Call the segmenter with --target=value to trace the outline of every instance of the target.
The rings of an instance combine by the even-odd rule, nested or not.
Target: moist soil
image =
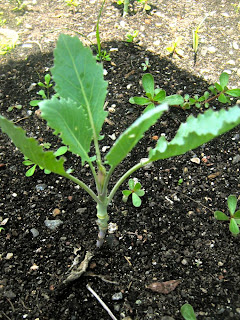
[[[5,134],[0,134],[0,221],[4,230],[0,232],[1,248],[0,319],[66,320],[87,319],[110,319],[109,315],[86,288],[88,283],[108,306],[117,319],[151,319],[174,320],[183,319],[179,310],[184,303],[190,303],[194,308],[198,319],[240,319],[239,272],[239,237],[232,237],[227,224],[214,220],[214,210],[227,211],[226,198],[231,194],[239,196],[240,135],[238,127],[233,130],[196,149],[181,156],[157,162],[147,168],[137,171],[134,175],[143,185],[145,192],[140,208],[135,208],[130,201],[123,203],[121,191],[127,187],[126,181],[117,193],[109,209],[110,221],[117,224],[118,229],[114,234],[108,235],[101,249],[95,251],[97,232],[95,204],[84,191],[65,179],[53,174],[46,175],[38,168],[32,177],[26,177],[25,173],[28,168],[22,164],[23,156],[14,146]],[[240,13],[236,12],[238,1],[181,1],[150,1],[151,11],[145,12],[140,4],[131,3],[129,16],[122,18],[122,7],[111,1],[107,1],[100,23],[100,33],[104,48],[111,54],[111,62],[104,61],[105,78],[109,82],[105,108],[109,113],[101,133],[106,137],[100,142],[103,156],[117,137],[141,114],[143,108],[129,103],[129,97],[143,95],[141,76],[148,71],[153,75],[157,86],[166,90],[168,95],[177,93],[202,94],[225,71],[230,74],[230,88],[239,87],[239,49],[240,45],[239,28]],[[12,51],[1,57],[0,88],[0,101],[1,113],[25,129],[29,135],[38,139],[39,143],[49,143],[54,151],[62,144],[60,140],[40,117],[37,108],[29,105],[30,100],[39,99],[37,81],[44,81],[44,76],[53,65],[53,48],[60,32],[75,35],[77,31],[89,37],[95,43],[95,26],[101,3],[96,1],[80,1],[80,6],[75,10],[66,6],[65,1],[29,1],[25,10],[13,11],[17,4],[5,0],[0,3],[0,10],[7,21],[2,28],[16,30],[19,34],[19,42]],[[141,141],[117,169],[111,181],[111,188],[125,170],[147,156],[149,148],[155,146],[157,137],[163,134],[169,139],[173,138],[180,124],[191,114],[197,115],[202,109],[183,110],[172,106],[158,123],[149,130]],[[88,265],[87,272],[77,280],[65,286],[61,285],[76,258],[83,260],[87,251],[94,251],[94,256]],[[67,152],[67,166],[75,169],[75,174],[94,189],[94,182],[86,165],[81,167],[81,159]],[[191,44],[192,31],[201,21],[206,13],[210,13],[202,27],[196,64]],[[163,282],[180,279],[178,286],[167,294],[152,291],[148,286],[154,282]],[[183,36],[181,47],[184,51],[183,59],[175,55],[169,56],[166,48],[179,36]],[[125,41],[126,33],[139,29],[139,36],[131,44]],[[61,219],[62,224],[52,231],[45,224],[45,220]],[[150,67],[143,72],[144,59],[149,58]],[[218,109],[226,106],[216,101],[210,107]],[[7,111],[9,107],[22,105],[22,109]],[[78,35],[85,44],[89,44],[87,39]]]

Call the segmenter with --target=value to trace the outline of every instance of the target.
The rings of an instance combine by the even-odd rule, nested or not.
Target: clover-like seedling
[[[152,66],[150,65],[149,61],[149,58],[146,57],[145,60],[145,62],[140,65],[143,67],[143,71],[145,71]]]
[[[128,101],[132,104],[136,104],[142,106],[146,106],[144,112],[146,112],[154,108],[158,105],[162,103],[166,103],[169,105],[180,105],[184,103],[183,97],[182,96],[177,94],[168,96],[166,95],[166,91],[162,89],[157,88],[155,89],[154,79],[152,75],[148,73],[147,73],[143,75],[142,80],[142,84],[144,89],[146,93],[146,97],[131,97]]]
[[[134,30],[133,33],[128,33],[126,36],[127,40],[125,41],[129,42],[133,42],[134,40],[138,35],[139,31],[138,30]]]
[[[123,201],[126,202],[127,202],[129,196],[132,195],[132,202],[135,207],[140,207],[142,202],[140,198],[141,197],[145,194],[145,192],[142,188],[141,184],[136,180],[138,179],[129,179],[128,183],[129,189],[130,190],[124,190],[122,191],[123,197]]]
[[[240,216],[240,209],[236,211],[237,205],[237,197],[234,195],[229,195],[227,201],[228,208],[229,210],[230,216],[226,215],[224,212],[220,211],[216,211],[214,212],[214,216],[217,220],[224,221],[229,221],[229,229],[233,236],[237,236],[239,234]]]
[[[184,56],[184,51],[181,49],[179,47],[182,41],[183,37],[179,36],[172,44],[172,46],[166,48],[167,51],[170,52],[170,56],[173,56],[175,54],[181,58],[185,57]]]
[[[80,167],[74,169],[74,175],[65,168],[66,157],[56,155],[55,151],[45,150],[43,146],[39,144],[37,139],[27,136],[25,131],[4,117],[0,115],[0,127],[10,138],[19,150],[31,161],[40,167],[70,180],[86,191],[96,204],[97,222],[99,230],[97,247],[102,247],[108,227],[109,216],[108,209],[110,204],[123,182],[127,179],[137,170],[155,161],[169,158],[183,154],[232,129],[240,123],[240,107],[236,106],[218,111],[208,110],[196,117],[189,116],[185,123],[181,124],[175,136],[171,141],[167,141],[165,137],[161,134],[154,148],[149,148],[147,157],[140,159],[136,148],[136,163],[131,167],[123,169],[118,179],[111,179],[116,169],[138,143],[150,127],[154,125],[168,109],[167,103],[156,105],[160,102],[168,100],[166,98],[160,99],[161,95],[165,96],[160,89],[156,92],[154,88],[154,82],[151,76],[147,75],[143,82],[147,97],[147,104],[153,103],[154,108],[144,113],[129,126],[126,130],[122,132],[108,152],[103,155],[100,151],[99,140],[101,136],[102,127],[107,116],[104,106],[107,93],[107,83],[103,77],[103,65],[98,63],[89,48],[85,47],[77,37],[61,34],[57,42],[57,46],[54,52],[54,65],[51,71],[57,95],[39,102],[42,119],[46,120],[47,125],[53,129],[53,133],[59,137],[70,152],[81,159]],[[95,186],[90,186],[84,182],[84,173],[87,167],[92,175]],[[81,173],[81,166],[85,167]]]

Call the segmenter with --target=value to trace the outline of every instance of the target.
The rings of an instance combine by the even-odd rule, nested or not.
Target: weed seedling
[[[129,42],[133,42],[134,40],[138,35],[139,31],[138,30],[134,30],[135,31],[131,34],[132,33],[128,33],[126,36],[127,40],[125,41]]]
[[[38,82],[38,86],[42,88],[44,88],[37,92],[37,94],[41,96],[43,100],[46,99],[49,99],[50,97],[50,88],[51,88],[53,84],[51,82],[51,78],[50,74],[46,74],[44,78],[44,83],[42,82]],[[42,100],[32,100],[31,102],[30,100],[30,105],[33,106],[38,106],[38,105]]]
[[[161,103],[166,103],[169,105],[180,105],[185,102],[184,101],[182,97],[182,96],[176,94],[170,96],[166,96],[166,91],[161,89],[155,89],[154,79],[152,75],[148,73],[143,75],[142,80],[142,84],[144,89],[146,93],[146,97],[131,97],[128,101],[132,104],[136,104],[142,106],[146,106],[146,107],[144,111],[145,112],[154,108]]]
[[[22,105],[13,105],[15,106],[8,107],[7,112],[10,112],[14,110],[15,109],[19,110],[22,109]]]
[[[141,197],[145,194],[145,192],[142,188],[141,184],[136,180],[138,179],[129,179],[128,183],[129,189],[130,190],[124,190],[122,191],[123,197],[123,201],[126,203],[128,199],[129,196],[132,195],[132,202],[135,207],[140,207],[142,202],[140,198]]]
[[[230,215],[231,216],[228,216],[224,213],[221,211],[216,211],[214,212],[214,216],[217,220],[224,221],[229,221],[229,229],[233,236],[237,236],[239,234],[240,216],[240,209],[236,211],[237,204],[237,200],[236,196],[232,195],[230,195],[229,197],[228,195],[227,203]]]
[[[180,35],[173,43],[171,47],[167,47],[166,50],[170,52],[170,56],[176,55],[180,57],[181,58],[185,57],[184,56],[184,53],[182,49],[179,48],[179,47],[181,43],[183,38]]]
[[[107,83],[103,77],[103,66],[97,62],[89,48],[83,46],[79,38],[61,34],[58,40],[56,49],[54,51],[54,66],[51,70],[58,98],[56,96],[40,102],[41,117],[47,121],[47,125],[53,129],[53,133],[61,138],[63,144],[67,147],[68,151],[80,157],[82,166],[87,163],[96,187],[91,187],[84,182],[80,170],[75,170],[73,176],[64,166],[65,158],[56,156],[55,152],[49,150],[45,151],[34,137],[27,137],[25,131],[4,117],[0,115],[0,127],[10,138],[19,150],[32,162],[42,168],[67,178],[84,189],[95,202],[97,214],[99,231],[97,243],[97,248],[102,246],[108,227],[108,208],[118,190],[124,181],[137,170],[155,161],[169,158],[183,154],[230,130],[240,124],[240,107],[236,106],[218,111],[208,110],[196,117],[189,116],[185,123],[181,124],[175,136],[170,142],[162,134],[154,148],[150,148],[146,158],[140,159],[136,149],[134,158],[139,160],[133,166],[124,170],[114,184],[112,177],[115,170],[142,138],[147,130],[157,122],[168,109],[167,103],[156,106],[143,114],[128,127],[117,139],[107,153],[103,156],[100,151],[99,140],[102,127],[108,114],[104,109],[105,99],[107,95]],[[152,79],[144,84],[147,93],[151,93],[151,98],[156,94]]]
[[[152,66],[149,64],[149,58],[145,58],[145,62],[140,65],[143,67],[143,71],[145,71]]]
[[[104,5],[106,0],[104,0],[101,7],[98,17],[96,26],[96,30],[97,48],[97,54],[96,59],[99,61],[110,61],[111,59],[109,54],[104,50],[102,50],[101,45],[101,43],[99,31],[99,24],[100,20]]]
[[[198,45],[199,39],[198,33],[200,28],[208,16],[207,14],[202,20],[196,29],[192,31],[193,37],[193,42],[194,58],[194,65],[196,64],[197,56]]]
[[[151,6],[147,4],[148,0],[136,0],[140,3],[143,3],[143,11],[147,11],[151,10]]]
[[[73,0],[65,0],[65,2],[67,5],[68,6],[71,8],[72,8],[74,14],[76,13],[76,9],[79,5],[79,1]]]

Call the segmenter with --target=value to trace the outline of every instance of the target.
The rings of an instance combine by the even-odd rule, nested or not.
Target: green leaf
[[[154,103],[149,104],[144,110],[143,113],[145,113],[149,111],[150,110],[154,109],[155,107]]]
[[[188,117],[186,123],[182,123],[179,128],[175,137],[169,143],[163,135],[157,142],[156,148],[150,150],[149,155],[149,160],[154,161],[171,157],[186,153],[188,151],[194,149],[203,144],[209,141],[217,136],[222,134],[230,130],[239,124],[240,124],[240,107],[236,106],[226,110],[214,111],[210,109],[206,111],[202,114],[199,114],[197,118],[193,117],[192,115]]]
[[[165,90],[161,90],[154,96],[153,100],[159,102],[163,101],[166,97],[166,93]]]
[[[133,190],[134,188],[135,183],[133,179],[129,179],[128,184],[130,189]]]
[[[68,151],[68,148],[65,146],[61,146],[63,147],[59,147],[54,153],[54,155],[57,156],[55,157],[60,156],[64,154]]]
[[[22,163],[27,166],[34,164],[32,161],[28,160],[24,160]]]
[[[3,132],[7,134],[16,146],[26,157],[34,163],[53,172],[63,176],[67,176],[63,166],[64,161],[63,157],[57,160],[54,155],[52,151],[43,151],[43,149],[37,142],[34,138],[30,138],[26,137],[26,132],[21,128],[16,126],[10,121],[1,116],[0,117],[0,126]]]
[[[34,173],[37,165],[35,163],[35,165],[31,167],[31,168],[26,171],[25,175],[28,177],[32,176]]]
[[[119,164],[127,155],[133,148],[142,137],[145,131],[146,131],[160,118],[164,111],[168,111],[168,107],[165,103],[145,113],[141,116],[127,129],[121,134],[105,157],[110,166],[115,166]]]
[[[139,196],[135,193],[133,193],[132,196],[132,202],[135,207],[140,207],[141,206],[141,202],[142,202]]]
[[[140,197],[144,195],[145,193],[146,192],[142,189],[138,190],[136,190],[135,193]]]
[[[218,98],[218,101],[222,103],[226,103],[228,101],[226,96],[225,96],[222,92]]]
[[[137,182],[134,187],[134,191],[136,192],[136,191],[141,189],[141,184],[138,182]]]
[[[231,216],[233,216],[235,212],[237,205],[237,199],[235,195],[229,195],[227,201],[228,206]]]
[[[220,79],[220,84],[223,89],[226,87],[229,81],[229,75],[227,73],[223,72],[220,76],[219,81]]]
[[[222,86],[220,84],[216,83],[214,84],[217,90],[221,92],[221,90],[222,92],[224,88],[222,88]]]
[[[84,47],[78,37],[71,37],[67,35],[61,34],[58,40],[56,49],[54,51],[54,66],[51,70],[54,80],[56,84],[55,89],[60,96],[68,101],[70,99],[76,102],[78,106],[82,106],[87,116],[88,121],[92,129],[93,134],[96,139],[99,135],[100,131],[107,114],[103,109],[105,99],[107,92],[107,83],[103,78],[103,68],[102,64],[97,63],[89,47]]]
[[[184,101],[184,100],[182,96],[177,94],[169,96],[167,96],[164,100],[163,102],[168,104],[169,105],[180,105],[185,102]]]
[[[224,213],[220,211],[215,211],[214,214],[214,216],[217,220],[222,221],[228,221],[229,219],[229,217]]]
[[[123,190],[122,193],[124,196],[128,196],[133,192],[130,190]]]
[[[43,100],[32,100],[31,102],[30,100],[30,104],[29,102],[30,106],[36,107],[34,106],[38,106],[38,104]]]
[[[53,134],[57,135],[59,134],[64,144],[68,146],[71,152],[80,156],[83,164],[85,161],[90,162],[88,154],[93,136],[92,129],[89,122],[88,116],[85,109],[77,103],[69,99],[68,100],[62,99],[58,100],[58,99],[54,97],[50,100],[46,100],[42,101],[39,105],[41,111],[41,115],[43,119],[47,120],[48,125],[55,130]]]
[[[197,320],[193,307],[189,304],[185,303],[187,304],[184,304],[181,308],[181,313],[185,320]]]
[[[237,210],[234,214],[234,218],[236,219],[240,219],[240,210]]]
[[[150,93],[153,98],[154,94],[154,80],[153,76],[149,73],[145,74],[144,74],[142,78],[142,84],[144,89],[146,93]]]
[[[232,90],[227,90],[225,93],[231,96],[236,97],[240,97],[240,89],[230,89]]]
[[[233,217],[232,219],[230,219],[229,229],[232,234],[234,235],[238,235],[239,233],[239,228],[237,223]]]
[[[131,97],[129,100],[130,103],[133,104],[142,105],[146,105],[150,103],[151,103],[149,99],[144,97]]]

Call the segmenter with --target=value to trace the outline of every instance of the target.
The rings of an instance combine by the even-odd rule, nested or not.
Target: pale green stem
[[[124,4],[123,15],[124,16],[128,14],[128,12],[129,0],[124,0]]]
[[[71,180],[77,184],[87,192],[92,198],[96,203],[101,203],[101,202],[95,193],[82,181],[75,177],[70,174],[65,174],[67,175],[63,175],[67,178]]]
[[[108,204],[106,200],[108,198],[99,196],[101,202],[97,204],[97,215],[98,219],[97,222],[99,229],[98,239],[97,242],[96,246],[99,248],[101,247],[104,241],[105,235],[108,228],[108,223],[109,217],[107,212],[107,208]]]
[[[151,162],[152,161],[147,160],[142,162],[141,162],[137,164],[128,170],[117,182],[111,191],[108,197],[108,203],[106,204],[109,204],[117,191],[122,183],[134,172],[140,168]]]

